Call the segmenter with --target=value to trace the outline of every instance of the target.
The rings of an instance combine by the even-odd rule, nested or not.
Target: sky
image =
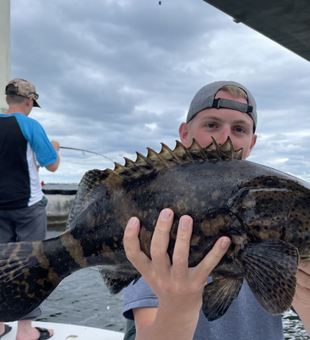
[[[244,25],[233,22],[232,18],[200,0],[162,0],[160,6],[158,0],[55,0],[51,1],[35,0],[12,0],[11,5],[11,78],[23,78],[32,82],[36,87],[42,109],[33,109],[30,116],[40,122],[50,139],[58,141],[61,146],[89,150],[100,155],[60,149],[61,163],[55,174],[41,168],[40,179],[46,183],[78,183],[86,171],[93,169],[115,168],[111,160],[124,164],[123,156],[135,160],[135,151],[147,154],[147,147],[160,151],[162,141],[173,149],[178,136],[178,126],[184,121],[192,98],[202,86],[217,80],[231,80],[239,82],[249,88],[256,100],[258,113],[257,142],[249,160],[281,170],[310,182],[310,114],[309,110],[310,78],[310,63],[281,46]]]

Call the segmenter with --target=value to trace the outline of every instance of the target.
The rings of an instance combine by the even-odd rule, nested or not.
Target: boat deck
[[[56,340],[93,340],[122,340],[124,335],[123,333],[101,329],[90,327],[82,326],[67,324],[56,323],[42,322],[38,322],[34,321],[33,324],[34,327],[41,327],[54,330],[54,334],[51,339]],[[5,336],[4,340],[15,340],[16,336],[17,326],[17,322],[9,322],[5,324],[8,324],[12,326],[12,331]]]

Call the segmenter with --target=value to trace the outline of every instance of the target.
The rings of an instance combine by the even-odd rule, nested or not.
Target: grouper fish
[[[147,157],[137,152],[136,162],[125,158],[125,165],[115,164],[115,169],[93,170],[86,173],[80,183],[67,224],[68,230],[59,236],[42,241],[0,244],[0,321],[16,321],[43,302],[64,278],[78,270],[93,266],[100,266],[100,271],[111,293],[116,294],[132,282],[136,282],[141,276],[128,260],[123,247],[124,229],[130,216],[137,216],[141,220],[140,241],[142,250],[150,257],[150,245],[155,224],[161,209],[169,207],[176,213],[167,254],[172,258],[178,222],[181,216],[185,214],[192,216],[194,223],[190,245],[189,266],[196,266],[210,250],[219,237],[228,236],[233,241],[227,253],[212,273],[212,283],[206,285],[203,294],[203,311],[208,320],[216,320],[224,314],[237,296],[245,279],[259,303],[271,314],[281,314],[290,308],[296,288],[296,274],[299,261],[310,261],[310,185],[294,177],[271,168],[242,159],[242,150],[235,150],[229,138],[223,145],[219,146],[215,142],[203,149],[195,140],[188,150],[178,141],[173,151],[163,144],[159,154],[149,148]]]

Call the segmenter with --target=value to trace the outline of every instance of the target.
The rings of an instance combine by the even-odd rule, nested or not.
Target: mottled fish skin
[[[99,266],[105,282],[111,293],[118,293],[131,282],[139,279],[140,275],[126,258],[122,241],[125,227],[130,216],[137,216],[141,221],[140,241],[142,250],[150,257],[150,242],[159,213],[164,207],[173,209],[175,216],[168,252],[172,258],[178,222],[182,215],[188,214],[195,219],[190,247],[189,266],[196,266],[210,250],[219,237],[228,236],[233,240],[229,251],[212,273],[213,282],[205,287],[203,298],[203,310],[208,320],[215,320],[224,314],[238,293],[245,278],[256,298],[267,311],[273,314],[281,314],[290,307],[295,291],[298,260],[310,260],[310,185],[292,176],[258,164],[242,160],[242,150],[235,151],[229,139],[220,148],[214,141],[208,148],[201,148],[196,141],[188,150],[178,142],[175,149],[171,150],[164,145],[159,155],[151,149],[146,157],[138,153],[136,162],[127,159],[124,166],[116,163],[115,170],[95,170],[87,172],[81,182],[68,221],[68,231],[58,237],[40,242],[25,242],[0,245],[0,321],[18,320],[40,304],[57,286],[65,277],[78,270],[92,266]]]

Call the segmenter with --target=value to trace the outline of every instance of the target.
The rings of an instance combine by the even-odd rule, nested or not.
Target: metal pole
[[[5,93],[4,95],[6,85],[9,81],[11,76],[11,67],[10,34],[10,0],[0,0],[0,113],[5,113],[8,107],[5,98]]]

